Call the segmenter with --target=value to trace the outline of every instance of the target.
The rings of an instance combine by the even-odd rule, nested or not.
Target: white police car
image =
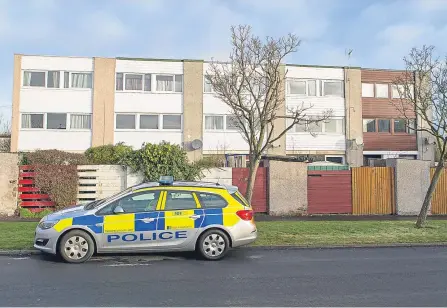
[[[36,229],[34,247],[44,252],[61,255],[64,260],[71,263],[79,263],[87,261],[94,253],[192,251],[196,251],[204,258],[210,260],[218,260],[224,257],[229,248],[250,244],[257,239],[257,231],[253,216],[253,210],[235,186],[229,186],[203,182],[174,182],[172,177],[162,177],[161,181],[141,184],[130,188],[110,197],[50,214],[42,219]]]

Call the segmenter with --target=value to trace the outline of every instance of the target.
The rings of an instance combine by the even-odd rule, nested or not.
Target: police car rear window
[[[223,208],[227,206],[227,201],[220,196],[219,195],[204,193],[197,193],[202,208]]]

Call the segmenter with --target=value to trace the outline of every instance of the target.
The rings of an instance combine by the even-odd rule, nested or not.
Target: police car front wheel
[[[218,260],[223,258],[226,254],[229,248],[229,240],[227,235],[223,232],[217,229],[213,229],[205,232],[200,236],[197,247],[199,252],[202,257],[208,260]]]
[[[61,256],[66,262],[73,263],[81,263],[86,261],[91,258],[94,252],[94,243],[90,235],[83,231],[79,230],[70,231],[63,236],[59,243],[59,252]]]

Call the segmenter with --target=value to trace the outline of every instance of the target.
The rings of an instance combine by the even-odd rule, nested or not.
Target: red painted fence
[[[19,193],[19,206],[27,209],[32,212],[39,212],[45,209],[54,209],[55,204],[50,198],[48,194],[42,193],[39,188],[35,186],[34,177],[35,177],[35,173],[32,166],[24,165],[19,167],[18,191]]]
[[[254,211],[258,213],[266,213],[268,210],[268,201],[267,178],[267,168],[263,167],[259,167],[258,169],[254,187],[254,192],[251,203]],[[232,184],[238,187],[240,192],[244,195],[246,193],[249,170],[248,168],[232,168]]]

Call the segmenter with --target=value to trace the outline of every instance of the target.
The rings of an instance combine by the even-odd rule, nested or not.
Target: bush
[[[132,147],[128,146],[123,143],[119,143],[115,145],[107,145],[89,148],[85,153],[85,156],[88,162],[92,164],[105,165],[111,164],[114,165],[119,165],[126,164],[127,159],[132,155],[133,151]]]
[[[34,179],[36,187],[50,196],[50,199],[55,202],[57,210],[75,204],[77,199],[78,182],[77,165],[88,164],[87,160],[83,154],[68,153],[56,150],[38,150],[38,151],[22,154],[22,164],[28,165],[32,165],[36,174]]]
[[[40,212],[36,213],[34,213],[24,208],[20,208],[19,212],[19,216],[22,218],[33,218],[38,219],[42,218],[47,215],[51,214],[53,211],[46,209]]]
[[[169,142],[163,142],[159,144],[144,143],[142,148],[134,152],[128,159],[126,163],[131,169],[132,172],[142,172],[146,181],[158,181],[160,177],[164,175],[173,176],[175,180],[194,180],[200,177],[201,173],[201,167],[196,164],[189,164],[186,153],[179,145],[170,144]]]

